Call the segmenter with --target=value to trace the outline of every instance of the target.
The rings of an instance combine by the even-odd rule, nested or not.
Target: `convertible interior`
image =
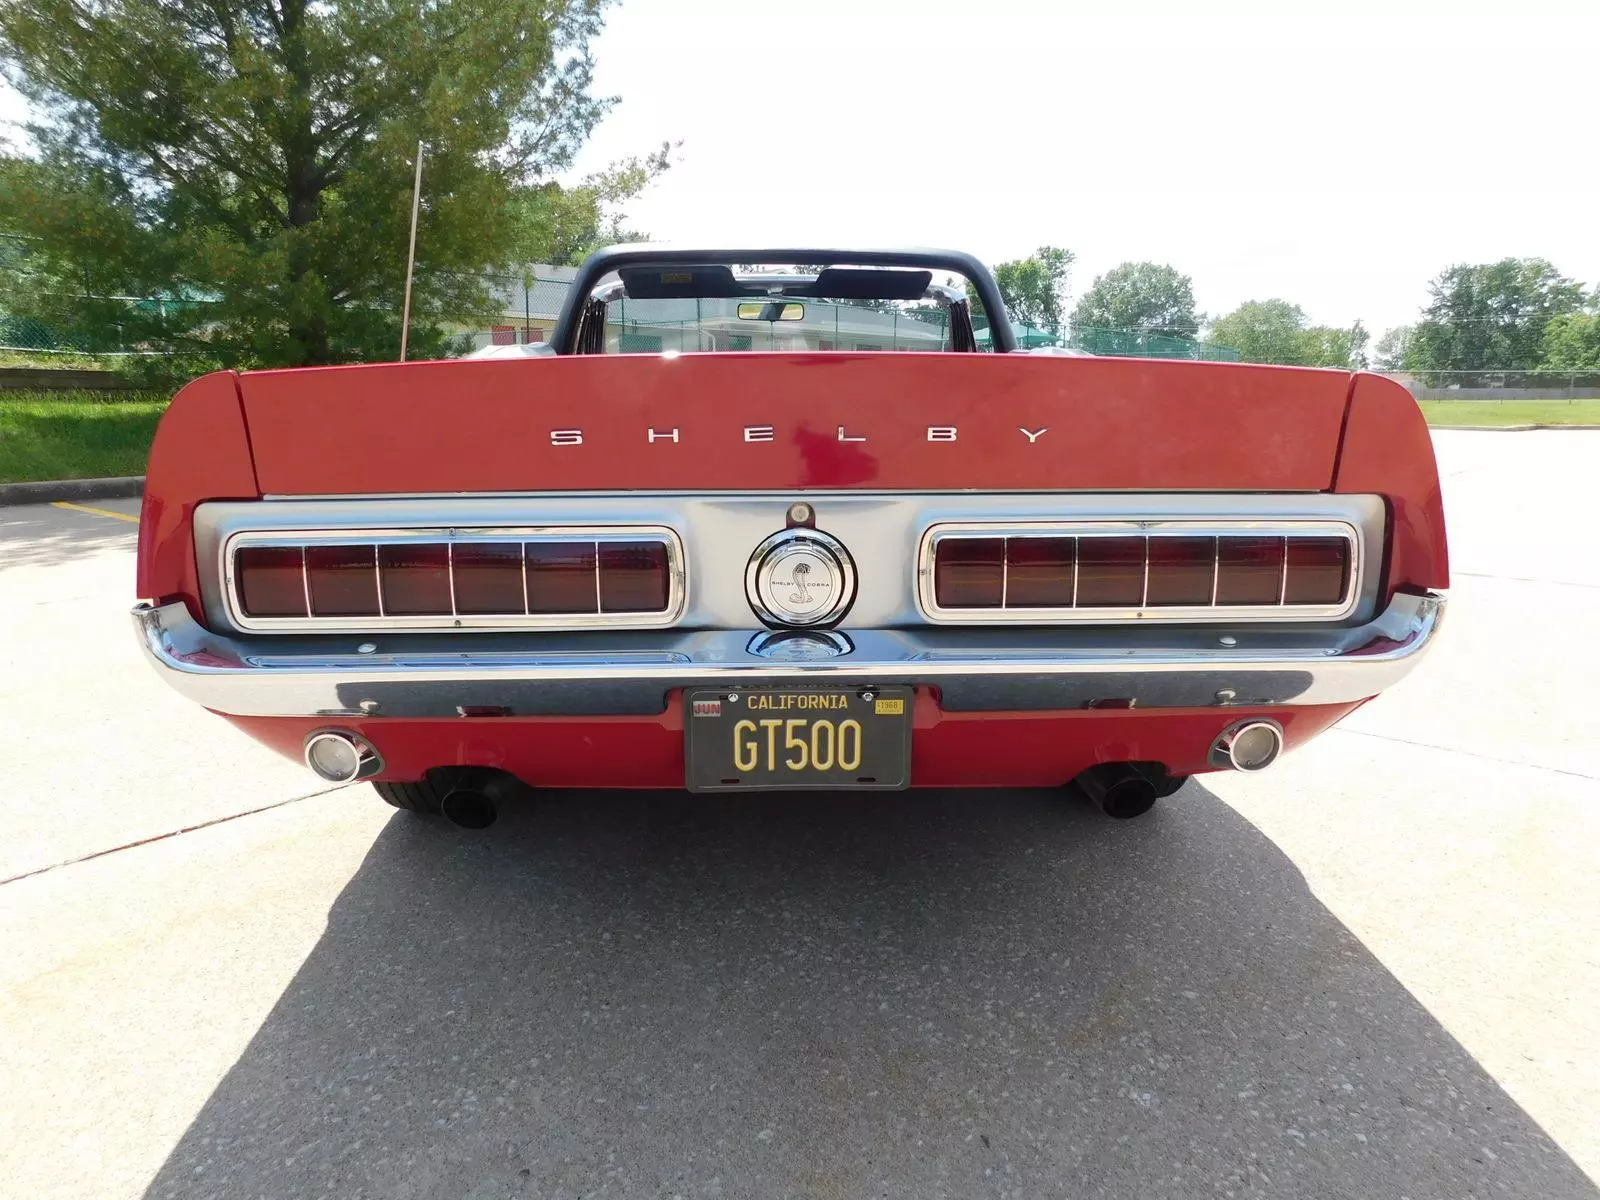
[[[893,263],[798,265],[793,262],[705,262],[686,257],[678,261],[621,262],[585,291],[565,353],[585,354],[756,351],[870,351],[977,352],[996,348],[981,306],[976,328],[965,275],[947,270],[936,280],[935,268]]]

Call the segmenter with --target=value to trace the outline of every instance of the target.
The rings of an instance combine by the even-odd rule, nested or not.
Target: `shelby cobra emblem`
[[[755,613],[773,627],[827,627],[842,618],[855,596],[855,570],[849,554],[838,540],[813,528],[793,527],[765,538],[752,555],[746,573],[746,594]]]

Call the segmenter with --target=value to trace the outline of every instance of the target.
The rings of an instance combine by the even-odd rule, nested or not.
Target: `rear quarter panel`
[[[1336,492],[1381,494],[1389,508],[1387,536],[1387,576],[1380,594],[1390,596],[1397,590],[1422,591],[1449,587],[1448,550],[1440,482],[1429,428],[1417,402],[1403,386],[1381,376],[1361,374],[1354,377],[1333,487]]]
[[[193,509],[201,502],[218,499],[256,499],[260,497],[235,372],[218,372],[194,379],[177,393],[159,423],[149,459],[139,528],[136,587],[138,597],[160,602],[182,598],[197,621],[203,619],[192,534]]]

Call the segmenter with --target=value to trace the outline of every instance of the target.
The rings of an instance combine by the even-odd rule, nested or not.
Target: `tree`
[[[1430,283],[1431,298],[1415,328],[1413,351],[1416,370],[1436,371],[1532,370],[1543,363],[1545,330],[1553,318],[1582,309],[1584,296],[1580,285],[1562,275],[1545,259],[1505,259],[1495,263],[1451,266]]]
[[[1412,347],[1414,339],[1414,328],[1410,326],[1397,326],[1386,331],[1376,344],[1376,364],[1379,370],[1391,372],[1412,370]]]
[[[1543,359],[1545,367],[1558,369],[1600,371],[1600,291],[1596,292],[1594,312],[1564,314],[1551,319],[1545,330],[1542,343]]]
[[[1357,319],[1350,328],[1312,326],[1304,332],[1304,360],[1309,365],[1364,370],[1369,364],[1366,349],[1371,337],[1361,321]]]
[[[1041,246],[1028,258],[1000,263],[994,272],[997,285],[1012,321],[1032,325],[1060,325],[1063,320],[1070,267],[1075,257],[1071,251],[1049,246]]]
[[[1126,262],[1098,277],[1080,299],[1071,316],[1072,325],[1077,329],[1088,327],[1146,330],[1192,338],[1198,331],[1191,279],[1167,265],[1144,262]]]
[[[1349,329],[1324,326],[1308,326],[1306,315],[1300,307],[1282,299],[1244,302],[1231,313],[1213,320],[1207,332],[1208,341],[1239,350],[1244,361],[1262,363],[1359,369],[1366,365],[1365,349],[1369,335],[1359,320]]]
[[[57,322],[95,329],[121,323],[123,339],[206,352],[225,362],[295,365],[391,356],[397,351],[414,155],[419,138],[428,144],[417,252],[413,345],[423,352],[440,347],[444,322],[476,321],[489,311],[485,274],[542,257],[572,258],[618,222],[612,207],[665,165],[665,153],[625,163],[566,192],[553,182],[613,100],[592,96],[589,43],[600,27],[602,0],[447,0],[415,5],[372,0],[102,0],[0,0],[0,60],[40,117],[28,129],[37,154],[0,165],[0,225],[30,234],[28,299]]]

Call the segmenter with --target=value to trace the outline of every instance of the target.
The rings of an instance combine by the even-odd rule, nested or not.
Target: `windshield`
[[[875,290],[857,277],[855,291],[902,292],[902,297],[815,294],[839,273],[819,275],[816,268],[795,267],[784,270],[737,270],[732,277],[741,295],[635,296],[643,289],[635,279],[610,287],[605,308],[604,353],[624,353],[777,351],[938,352],[961,348],[952,344],[952,305],[966,302],[965,280],[953,275],[930,281],[928,272],[888,271],[871,273],[886,282]],[[980,330],[977,349],[988,349],[987,330]]]

